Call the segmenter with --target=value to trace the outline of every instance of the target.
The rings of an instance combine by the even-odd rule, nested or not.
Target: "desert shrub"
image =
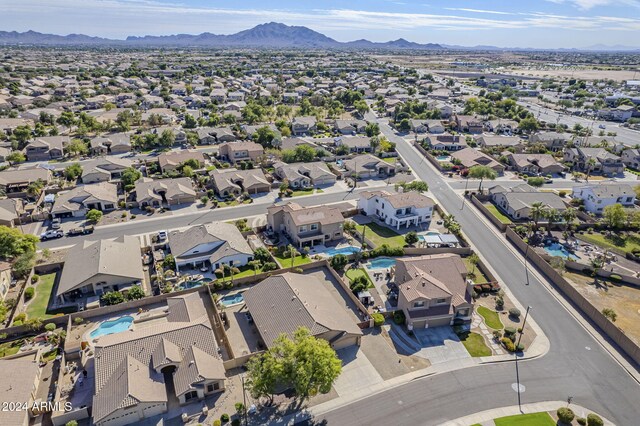
[[[213,421],[213,426],[221,426],[221,421],[218,419],[217,419]]]
[[[508,338],[504,337],[500,340],[500,341],[508,352],[514,352],[515,350],[515,346],[512,340]]]
[[[586,418],[580,417],[579,416],[576,420],[579,425],[584,426],[588,423],[587,422]]]
[[[25,300],[29,300],[32,299],[35,293],[35,288],[33,287],[27,287],[24,292]]]
[[[38,274],[34,274],[31,279],[32,284],[33,283],[35,283],[39,280],[39,276]]]
[[[383,315],[379,313],[374,313],[373,312],[372,317],[374,321],[374,326],[379,327],[385,322],[385,319]]]
[[[498,297],[496,300],[496,308],[501,309],[504,307],[504,299],[502,297]]]
[[[575,418],[575,414],[574,413],[570,408],[566,407],[562,407],[558,409],[556,413],[558,418],[560,422],[566,424],[570,424],[573,420]]]
[[[604,423],[601,417],[596,414],[592,413],[590,413],[587,417],[587,426],[602,426],[605,424]]]
[[[516,351],[520,352],[524,351],[525,347],[524,344],[521,343],[516,345]]]
[[[513,339],[514,335],[515,337],[516,332],[515,328],[511,327],[506,327],[504,330],[504,336],[510,339]]]
[[[51,332],[55,330],[56,329],[56,325],[53,323],[49,323],[45,325],[45,330]]]
[[[300,273],[299,274],[303,273],[303,269],[299,267],[296,268],[295,267],[293,271],[296,273]]]
[[[26,319],[26,313],[22,312],[14,316],[14,325],[17,321],[24,322]]]
[[[18,320],[14,320],[12,325],[15,326],[19,326],[23,325],[23,321]]]
[[[610,280],[614,282],[620,282],[622,281],[622,277],[620,275],[616,274],[611,274],[609,277]]]
[[[266,272],[278,269],[277,264],[274,262],[267,262],[263,264],[262,269],[263,272]]]
[[[567,195],[567,191],[563,190],[562,190],[560,191],[559,191],[558,195],[563,198]]]
[[[499,330],[494,330],[493,333],[493,335],[496,340],[500,340],[502,337],[502,332]]]
[[[73,321],[75,325],[78,325],[83,323],[84,321],[84,319],[80,317],[75,317]]]
[[[513,308],[509,309],[509,315],[515,318],[519,318],[521,314],[520,310],[516,308]]]
[[[229,422],[230,417],[227,413],[223,413],[220,418],[220,419],[222,423],[226,423]]]
[[[393,315],[394,322],[399,325],[401,325],[405,323],[406,318],[404,312],[400,310],[396,311],[395,311]]]

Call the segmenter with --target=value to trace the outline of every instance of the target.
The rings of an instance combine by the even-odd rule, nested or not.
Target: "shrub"
[[[602,426],[605,424],[604,423],[601,417],[596,414],[592,413],[590,413],[587,417],[587,426]]]
[[[14,320],[12,325],[15,326],[19,326],[23,325],[23,322],[19,320]]]
[[[516,308],[513,308],[509,309],[509,315],[515,318],[519,318],[521,314],[520,310]]]
[[[504,299],[502,297],[498,297],[496,300],[496,308],[501,309],[504,307]]]
[[[18,321],[22,323],[23,322],[26,320],[26,313],[22,312],[14,316],[14,324]]]
[[[400,310],[396,311],[395,311],[393,315],[393,319],[396,324],[401,325],[405,323],[406,319],[404,312]]]
[[[295,267],[293,271],[296,273],[300,273],[299,274],[303,273],[303,269],[299,267]]]
[[[236,410],[237,413],[242,413],[244,410],[244,404],[241,402],[236,402],[234,406]]]
[[[53,323],[49,323],[45,325],[45,330],[51,332],[55,330],[56,329],[56,325]]]
[[[502,337],[502,332],[499,330],[494,330],[493,333],[493,335],[496,340],[500,340]]]
[[[622,281],[622,277],[620,275],[616,274],[611,274],[609,277],[610,280],[614,282],[620,282]]]
[[[368,280],[364,275],[360,275],[352,280],[350,284],[350,288],[354,294],[356,294],[367,289],[369,283]]]
[[[374,326],[379,327],[384,324],[385,320],[384,316],[382,314],[378,313],[374,313],[373,312],[372,317],[374,321]]]
[[[84,319],[80,317],[78,317],[74,318],[74,321],[73,321],[75,325],[78,325],[83,323],[84,321]]]
[[[615,322],[617,319],[617,314],[614,309],[608,308],[604,308],[603,310],[602,308],[602,313],[605,317],[613,322]]]
[[[521,343],[516,345],[516,351],[521,352],[523,352],[525,348],[524,344]]]
[[[227,413],[223,413],[220,418],[220,419],[222,423],[226,423],[229,422],[230,417],[229,416]]]
[[[278,269],[278,267],[276,263],[274,262],[267,262],[263,264],[262,269],[263,272],[266,272]]]
[[[30,287],[26,288],[24,293],[25,299],[25,300],[29,300],[32,299],[35,293],[35,288],[33,287]]]
[[[584,426],[588,423],[587,422],[586,418],[580,417],[579,416],[576,420],[579,425]]]
[[[500,341],[508,352],[514,352],[515,350],[515,346],[512,340],[508,338],[504,337],[503,337]]]
[[[562,407],[558,409],[556,413],[558,418],[560,422],[565,424],[569,424],[574,420],[575,416],[574,412],[569,408],[565,407]]]
[[[221,421],[218,419],[217,419],[213,421],[213,426],[221,426]]]
[[[240,426],[241,423],[240,420],[241,419],[235,418],[231,421],[231,425],[234,426]]]
[[[75,420],[71,420],[64,425],[66,426],[78,426],[78,422]]]
[[[504,336],[510,339],[511,339],[515,336],[516,332],[515,328],[511,327],[506,327],[504,331]]]
[[[36,283],[39,279],[39,275],[35,274],[34,274],[31,279],[32,284],[33,283]]]
[[[343,254],[337,254],[330,259],[330,265],[337,271],[342,271],[348,262],[348,261],[347,257]]]
[[[563,190],[562,190],[560,191],[559,191],[558,195],[563,198],[567,195],[567,191]]]

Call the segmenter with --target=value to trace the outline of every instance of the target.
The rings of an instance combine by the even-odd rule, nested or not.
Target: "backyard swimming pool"
[[[558,243],[553,243],[546,246],[545,245],[544,250],[552,256],[562,257],[562,258],[574,260],[578,260],[579,258],[567,251],[567,249],[562,245]]]
[[[233,294],[224,296],[220,299],[220,303],[224,306],[226,307],[239,304],[243,302],[244,300],[242,293],[235,293],[237,294]]]
[[[128,330],[131,326],[134,320],[132,316],[124,316],[117,319],[102,322],[95,330],[90,333],[90,337],[93,339],[97,338],[101,336],[113,334],[121,332]]]
[[[348,247],[344,247],[335,249],[329,249],[323,253],[329,256],[334,256],[338,254],[350,255],[361,251],[362,250],[358,247],[352,246],[346,246]]]
[[[396,265],[396,259],[390,258],[381,257],[372,260],[366,264],[367,269],[374,270],[379,270],[386,269],[392,267]]]
[[[442,162],[445,161],[449,161],[451,157],[447,155],[440,155],[436,157],[437,160]]]

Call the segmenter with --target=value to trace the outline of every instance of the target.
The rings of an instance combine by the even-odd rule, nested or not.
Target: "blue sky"
[[[223,34],[233,33],[261,23],[273,21],[293,25],[304,25],[340,41],[347,41],[364,38],[374,41],[385,41],[402,37],[412,41],[465,45],[494,45],[504,47],[534,47],[538,48],[587,47],[598,44],[635,46],[640,48],[640,0],[343,0],[279,0],[235,0],[1,0],[0,30],[35,31],[58,34],[78,33],[121,39],[129,35],[159,35],[209,32]]]

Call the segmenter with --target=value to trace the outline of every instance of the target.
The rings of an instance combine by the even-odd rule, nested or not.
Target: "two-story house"
[[[455,115],[455,119],[456,127],[458,131],[467,133],[478,134],[482,133],[484,128],[482,121],[472,116],[460,115]]]
[[[442,254],[398,259],[395,268],[395,282],[399,287],[398,302],[398,308],[404,312],[408,330],[452,325],[456,319],[467,321],[471,320],[473,309],[472,282],[466,278],[468,272],[460,256],[455,254],[448,253]]]
[[[300,136],[313,133],[316,129],[316,120],[315,116],[302,116],[298,117],[295,117],[292,122],[292,134],[296,136]]]
[[[427,137],[426,140],[430,148],[434,150],[455,152],[463,149],[468,147],[468,146],[464,138],[462,138],[458,135],[442,134],[443,135],[431,136]]]
[[[48,137],[40,137],[31,142],[26,146],[25,151],[26,156],[29,161],[47,161],[53,159],[58,159],[64,157],[64,147],[69,143],[69,136],[50,136]]]
[[[423,226],[427,229],[431,222],[434,207],[435,203],[430,197],[415,191],[392,193],[383,190],[363,192],[358,202],[358,209],[368,216],[375,216],[389,226],[399,230],[401,227],[418,226]]]
[[[626,167],[632,168],[636,170],[640,170],[640,149],[634,148],[629,148],[622,151],[621,156],[622,161]]]
[[[344,219],[339,209],[325,205],[312,207],[302,207],[296,203],[291,202],[286,204],[278,206],[272,206],[267,209],[267,215],[268,229],[274,232],[286,234],[293,243],[299,247],[308,246],[313,246],[343,239],[343,229]]]
[[[306,188],[314,186],[323,186],[332,185],[336,182],[337,176],[331,172],[325,162],[297,163],[289,164],[282,162],[277,162],[273,164],[275,176],[282,181],[287,180],[291,188]]]
[[[623,173],[625,165],[622,161],[621,157],[611,153],[603,148],[593,148],[575,147],[565,149],[564,154],[564,161],[572,164],[572,169],[591,174],[597,173],[601,173],[605,175],[615,175]]]
[[[633,187],[629,184],[615,183],[591,184],[573,188],[572,194],[572,198],[577,198],[583,200],[585,209],[589,212],[595,214],[602,214],[606,206],[616,204],[620,204],[626,207],[633,207],[636,199],[636,194]]]
[[[540,132],[532,135],[530,139],[531,144],[542,144],[549,150],[554,151],[552,152],[562,151],[569,140],[569,138],[566,134],[554,132]]]
[[[168,236],[169,245],[176,262],[177,273],[182,269],[195,269],[203,266],[209,267],[213,270],[220,269],[223,264],[235,267],[243,266],[253,259],[253,252],[240,232],[235,225],[221,222],[213,222],[206,224],[193,226],[185,230],[171,231]]]
[[[264,149],[261,145],[254,142],[245,141],[243,142],[230,142],[221,144],[219,148],[219,156],[223,159],[229,161],[230,163],[234,163],[242,161],[257,161],[260,156],[264,155]]]

